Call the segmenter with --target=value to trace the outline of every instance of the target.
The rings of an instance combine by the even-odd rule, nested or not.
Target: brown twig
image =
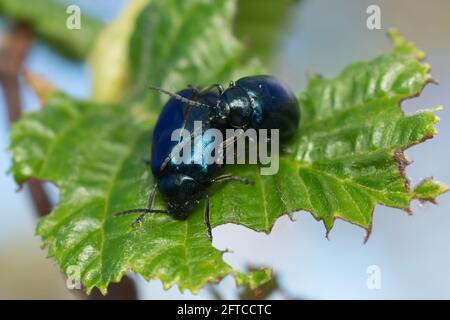
[[[6,99],[10,123],[18,119],[21,113],[21,103],[19,93],[19,77],[18,77],[21,66],[26,56],[31,43],[32,37],[30,30],[26,25],[20,24],[16,24],[11,31],[6,40],[5,46],[0,49],[0,80],[4,90],[4,94]]]
[[[26,25],[22,23],[16,23],[13,27],[3,48],[0,48],[0,84],[2,85],[7,107],[10,124],[20,117],[22,108],[21,107],[20,90],[19,77],[22,66],[30,47],[33,38],[31,29]],[[137,299],[137,292],[133,280],[128,277],[124,277],[120,283],[111,285],[109,289],[109,293],[105,298],[95,291],[89,297],[82,293],[82,298],[87,299]],[[36,212],[39,217],[44,216],[51,212],[52,206],[47,193],[41,181],[34,179],[29,179],[27,185]]]

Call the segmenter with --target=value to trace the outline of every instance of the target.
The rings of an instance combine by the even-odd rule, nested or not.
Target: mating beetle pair
[[[151,164],[152,172],[157,182],[150,193],[147,208],[132,209],[116,213],[115,216],[133,213],[141,213],[132,225],[140,223],[145,215],[151,213],[167,213],[178,219],[187,219],[194,205],[198,203],[201,199],[205,199],[204,219],[209,238],[212,239],[209,212],[209,196],[206,188],[212,183],[233,180],[248,184],[252,184],[249,180],[228,174],[218,176],[218,172],[222,165],[216,162],[211,164],[195,161],[193,151],[189,158],[193,161],[181,163],[173,162],[172,152],[182,141],[172,141],[172,132],[177,129],[184,128],[194,135],[194,121],[202,121],[202,133],[209,128],[215,128],[221,130],[228,128],[279,129],[281,140],[286,140],[292,136],[298,127],[300,118],[300,112],[297,100],[292,91],[273,76],[252,76],[242,78],[229,86],[226,90],[220,85],[216,84],[202,90],[190,87],[177,93],[173,93],[157,88],[151,88],[166,94],[171,97],[161,111],[153,133]],[[157,188],[161,193],[167,204],[167,210],[152,210]],[[217,142],[212,138],[205,140],[191,139],[192,143],[201,143],[200,150],[209,150]],[[226,140],[218,146],[220,150],[235,142],[234,138],[231,142]]]

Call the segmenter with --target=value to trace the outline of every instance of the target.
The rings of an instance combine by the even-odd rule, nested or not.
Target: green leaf
[[[246,284],[253,288],[268,280],[271,273],[269,269],[245,273],[234,270],[222,260],[222,252],[214,248],[206,235],[201,212],[195,213],[189,220],[180,222],[163,215],[149,219],[138,231],[131,229],[131,223],[136,217],[112,218],[112,213],[123,209],[143,205],[153,183],[152,175],[141,160],[149,157],[151,130],[157,115],[156,111],[160,105],[153,104],[152,112],[142,112],[141,105],[121,107],[90,102],[78,102],[62,95],[55,95],[41,112],[26,115],[13,127],[11,148],[14,158],[12,172],[19,183],[32,176],[43,180],[52,181],[60,190],[60,200],[53,213],[39,222],[37,232],[48,247],[50,256],[54,256],[63,271],[67,274],[74,265],[80,268],[82,282],[89,292],[94,286],[105,292],[110,281],[117,281],[129,270],[143,275],[146,279],[159,278],[166,288],[176,283],[182,291],[185,287],[196,293],[207,281],[216,281],[229,274],[234,274],[237,284]],[[214,70],[195,65],[194,58],[187,61],[191,71],[199,67],[198,77],[216,76],[234,73],[234,56],[239,53],[238,44],[224,26],[231,25],[233,6],[231,1],[215,1],[204,5],[205,1],[198,1],[197,8],[184,23],[188,25],[199,20],[214,32],[213,40],[225,48],[229,42],[236,51],[232,54],[216,54],[221,50],[212,43],[189,49],[189,43],[174,39],[180,50],[191,51],[191,55],[208,55],[204,50],[211,48],[211,55],[215,55]],[[178,19],[185,8],[184,1],[153,1],[144,11],[141,19],[145,18],[148,11],[158,10],[172,16],[173,20],[164,20],[165,28],[178,24]],[[160,83],[165,76],[176,75],[178,71],[171,71],[170,66],[176,59],[161,60],[160,52],[156,50],[147,59],[160,59],[160,64],[165,63],[168,72],[154,77],[153,73],[143,74],[143,83]],[[151,29],[139,30],[146,25],[138,24],[136,33],[141,32],[143,41],[149,41],[146,34]],[[202,35],[197,37],[194,32],[202,27],[197,25],[189,41],[202,42]],[[198,18],[211,15],[216,24],[215,30],[209,24],[213,21]],[[164,203],[159,198],[156,204],[162,207]],[[239,70],[245,73],[252,66]],[[172,50],[168,48],[165,54],[169,54]]]
[[[216,281],[231,273],[235,275],[238,283],[255,287],[269,279],[270,269],[244,274],[234,270],[222,260],[222,252],[213,247],[205,232],[202,215],[199,211],[186,221],[178,221],[166,215],[157,215],[148,218],[138,230],[133,230],[131,223],[135,217],[113,218],[111,213],[127,208],[142,206],[153,183],[151,172],[142,164],[142,159],[148,157],[151,135],[147,125],[138,122],[126,112],[125,108],[99,105],[74,101],[60,93],[51,98],[42,112],[26,114],[13,128],[11,148],[14,156],[13,173],[19,183],[31,176],[52,182],[60,188],[60,201],[51,214],[38,222],[37,232],[49,248],[49,255],[55,257],[62,270],[67,274],[74,265],[81,269],[81,281],[89,292],[94,286],[105,292],[110,281],[118,281],[129,270],[141,274],[147,279],[159,278],[167,288],[176,283],[182,291],[187,288],[196,293],[207,281]],[[158,205],[163,206],[162,200],[158,198]]]
[[[446,192],[450,189],[447,186],[443,185],[432,180],[432,178],[427,178],[420,182],[414,189],[415,198],[418,199],[423,202],[425,201],[429,201],[433,203],[436,203],[435,199],[436,195],[438,195]]]
[[[301,128],[288,146],[292,153],[281,156],[279,174],[272,176],[259,176],[257,167],[253,166],[232,168],[234,173],[256,179],[257,196],[246,191],[240,186],[228,184],[213,200],[214,216],[220,215],[220,219],[240,223],[260,231],[268,231],[281,212],[290,214],[299,210],[309,211],[318,220],[323,220],[328,233],[331,229],[335,219],[339,218],[363,227],[370,235],[373,209],[377,203],[410,211],[410,203],[413,199],[433,201],[435,197],[448,190],[446,186],[430,180],[420,183],[414,191],[410,190],[409,181],[405,175],[405,168],[408,163],[404,154],[405,149],[433,137],[436,132],[433,125],[439,120],[430,109],[406,116],[398,105],[404,100],[418,95],[424,86],[433,80],[429,74],[429,66],[419,62],[425,55],[402,38],[395,30],[390,35],[394,44],[392,51],[367,62],[359,62],[348,67],[336,78],[329,80],[316,76],[311,79],[305,91],[300,96],[302,115]]]
[[[81,17],[82,26],[80,30],[69,30],[66,26],[66,21],[68,17],[66,10],[67,6],[56,0],[44,0],[34,1],[32,6],[29,0],[0,0],[0,14],[14,19],[15,20],[24,22],[31,26],[36,35],[46,41],[65,55],[71,58],[77,59],[81,59],[87,56],[103,26],[101,22],[83,13]]]
[[[153,182],[152,174],[140,161],[149,156],[152,126],[156,120],[157,112],[142,112],[141,103],[148,103],[148,108],[158,109],[162,105],[144,91],[147,83],[175,88],[184,87],[186,83],[201,84],[220,81],[234,72],[239,46],[227,32],[231,22],[232,8],[229,1],[165,1],[152,1],[140,18],[132,42],[132,71],[137,80],[133,85],[135,104],[120,106],[76,101],[60,94],[52,96],[42,111],[28,114],[15,124],[11,133],[13,160],[12,172],[19,183],[32,177],[53,182],[60,189],[60,200],[51,214],[39,221],[37,232],[65,274],[75,266],[79,268],[82,282],[89,292],[95,287],[105,292],[110,281],[118,281],[128,271],[138,273],[147,279],[160,279],[166,288],[173,285],[196,292],[208,282],[217,281],[229,274],[233,274],[238,284],[246,284],[254,288],[270,279],[270,269],[244,273],[237,271],[223,261],[222,252],[214,248],[208,239],[202,219],[201,204],[186,221],[178,221],[166,215],[148,215],[138,230],[131,228],[134,216],[112,217],[112,212],[144,206]],[[229,166],[228,170],[255,181],[254,187],[231,183],[213,187],[211,202],[212,224],[238,223],[256,230],[268,232],[279,215],[301,209],[309,211],[330,229],[335,218],[339,217],[370,230],[373,206],[378,203],[406,209],[413,198],[430,200],[447,189],[435,183],[424,183],[413,192],[409,191],[404,171],[405,161],[402,150],[433,135],[436,118],[430,111],[404,116],[398,105],[402,99],[417,94],[430,78],[427,67],[418,63],[419,51],[394,34],[394,50],[371,61],[352,65],[334,80],[325,80],[315,76],[300,98],[303,114],[302,128],[288,146],[292,153],[281,156],[279,173],[274,176],[259,176],[259,166]],[[156,200],[156,209],[165,205],[159,195]],[[209,62],[210,54],[215,55],[214,64]],[[143,29],[151,36],[149,41]],[[197,31],[206,32],[197,37]]]
[[[194,0],[190,1],[178,0],[152,1],[143,11],[137,20],[136,27],[130,42],[131,83],[129,93],[132,102],[136,100],[155,111],[160,109],[166,98],[147,89],[149,85],[157,86],[172,90],[184,88],[189,84],[201,86],[206,86],[212,83],[226,83],[241,76],[260,72],[261,68],[253,62],[247,67],[236,69],[238,63],[242,54],[242,47],[231,33],[236,1],[217,0],[213,1]]]

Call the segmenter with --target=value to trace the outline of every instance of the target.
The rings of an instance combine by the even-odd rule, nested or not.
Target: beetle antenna
[[[140,209],[135,209],[127,210],[119,212],[113,214],[114,217],[116,217],[132,213],[169,213],[165,210],[161,210],[144,208],[138,208]]]
[[[151,90],[152,90],[165,94],[191,106],[195,106],[204,107],[210,108],[210,106],[197,101],[191,100],[180,95],[176,93],[171,92],[161,88],[153,86],[151,86],[147,87]]]

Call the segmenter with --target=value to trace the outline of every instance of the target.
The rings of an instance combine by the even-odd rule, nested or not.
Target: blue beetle
[[[233,180],[248,184],[252,184],[250,180],[227,174],[218,176],[218,172],[222,165],[223,161],[209,164],[204,161],[206,154],[201,154],[203,161],[194,161],[195,144],[201,144],[199,149],[205,152],[210,152],[218,142],[224,144],[218,148],[226,148],[225,142],[219,142],[212,138],[195,139],[197,135],[203,135],[207,129],[211,129],[212,108],[206,107],[217,103],[219,95],[209,90],[200,91],[194,88],[188,88],[173,95],[165,105],[160,114],[153,132],[151,162],[151,170],[157,182],[149,195],[147,208],[127,210],[113,214],[117,216],[132,213],[142,213],[132,224],[138,225],[147,213],[167,213],[178,219],[186,219],[193,208],[201,199],[205,199],[204,216],[208,237],[212,240],[209,212],[209,196],[206,188],[212,183]],[[192,144],[191,151],[188,161],[178,164],[171,155],[173,150],[183,144],[182,136],[177,140],[172,140],[172,134],[175,130],[185,128],[191,135],[187,142]],[[157,187],[167,203],[167,210],[152,210]],[[194,121],[202,121],[202,132],[194,132]]]
[[[271,76],[254,76],[242,78],[235,82],[231,82],[229,87],[225,90],[221,85],[216,84],[200,91],[193,87],[174,93],[155,87],[150,88],[166,94],[171,97],[162,109],[153,132],[151,167],[154,176],[157,182],[149,195],[147,208],[127,210],[113,214],[117,216],[132,213],[142,213],[132,225],[139,224],[147,213],[168,213],[178,219],[186,219],[194,207],[201,199],[205,199],[204,216],[208,236],[212,240],[209,212],[209,196],[207,190],[211,183],[232,180],[247,184],[253,184],[249,180],[228,174],[217,175],[222,165],[216,162],[211,164],[194,161],[194,150],[190,156],[191,161],[186,163],[176,163],[171,155],[174,149],[184,143],[181,138],[176,141],[172,141],[172,133],[177,129],[183,128],[192,134],[188,142],[194,144],[201,143],[200,149],[209,152],[217,142],[213,138],[195,140],[194,121],[202,121],[202,135],[207,129],[214,128],[223,131],[228,128],[280,129],[280,139],[285,140],[291,137],[297,129],[300,118],[300,112],[297,100],[291,90],[275,78]],[[167,210],[152,210],[157,188],[167,203]],[[233,141],[223,141],[219,148],[224,148]]]
[[[252,76],[242,78],[235,82],[231,82],[229,87],[225,90],[219,85],[217,85],[220,95],[214,110],[212,122],[214,126],[221,126],[246,129],[248,128],[259,129],[276,129],[280,130],[280,138],[284,141],[290,138],[298,128],[300,117],[300,111],[297,99],[293,92],[285,85],[273,76],[263,75],[261,76]]]

